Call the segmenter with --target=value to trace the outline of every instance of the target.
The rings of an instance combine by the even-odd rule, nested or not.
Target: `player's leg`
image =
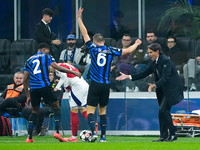
[[[70,112],[71,120],[71,124],[72,136],[68,138],[65,138],[70,142],[77,142],[78,140],[77,135],[79,124],[79,120],[78,115],[79,107],[81,107],[81,114],[86,118],[87,118],[87,114],[86,107],[83,108],[83,112],[82,110],[82,106],[86,106],[87,94],[86,88],[84,87],[85,85],[85,81],[83,82],[78,82],[80,83],[72,86],[74,87],[71,87],[71,91],[69,95],[69,102],[71,110]]]
[[[31,92],[30,93],[31,98],[32,112],[29,118],[28,127],[28,137],[26,141],[27,143],[30,142],[35,142],[32,140],[32,136],[33,130],[37,122],[37,117],[40,110],[40,103],[41,97],[40,92],[37,88],[36,90],[34,90]]]
[[[53,137],[57,139],[61,142],[67,142],[67,140],[63,138],[62,137],[60,133],[59,135],[60,122],[61,116],[61,112],[59,104],[59,101],[55,101],[57,102],[53,102],[51,106],[52,106],[54,113],[55,128],[55,132],[53,136],[55,136]]]
[[[80,111],[81,111],[82,116],[87,120],[88,119],[87,112],[87,108],[85,107],[81,107]]]
[[[50,104],[53,110],[54,114],[55,129],[54,138],[58,139],[61,142],[66,142],[66,140],[60,136],[62,135],[60,134],[59,133],[60,124],[61,116],[61,110],[59,105],[59,101],[58,101],[54,91],[52,87],[45,87],[43,92],[43,96],[45,103]]]
[[[55,101],[57,102],[53,102],[51,106],[52,106],[54,113],[55,128],[56,132],[59,133],[60,124],[61,116],[61,110],[59,105],[59,101]]]
[[[95,129],[95,115],[94,115],[96,107],[88,105],[87,106],[87,110],[88,118],[88,122],[90,129],[92,133],[91,139],[90,137],[89,142],[95,142],[98,137]]]
[[[40,110],[40,106],[32,106],[32,112],[29,118],[28,127],[28,138],[31,139],[32,139],[32,136],[33,130],[37,122],[37,120],[38,114]]]
[[[64,138],[69,142],[78,142],[77,134],[79,125],[78,110],[80,109],[76,108],[71,108],[70,113],[71,120],[70,118],[71,124],[72,136],[68,138]]]
[[[101,134],[101,136],[99,142],[106,142],[106,135],[107,121],[106,110],[107,106],[102,107],[100,106],[99,105],[99,110],[100,120]]]
[[[100,122],[101,132],[101,136],[99,140],[99,142],[106,142],[106,134],[107,122],[106,109],[109,102],[110,86],[110,84],[104,84],[103,87],[104,90],[102,92],[100,96],[99,104],[99,108]]]

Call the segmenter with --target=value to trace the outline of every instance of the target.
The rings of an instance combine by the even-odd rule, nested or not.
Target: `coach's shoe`
[[[33,129],[32,136],[37,136],[39,134],[37,130],[35,129]]]
[[[54,135],[52,136],[57,139],[61,142],[67,142],[67,140],[61,137],[61,134],[60,134],[55,131]]]
[[[165,142],[167,140],[163,138],[159,138],[158,140],[154,140],[151,142]]]
[[[106,142],[106,138],[104,137],[102,138],[100,138],[98,142]]]
[[[36,142],[32,140],[34,139],[29,139],[27,136],[26,143]]]
[[[98,137],[96,133],[94,133],[88,140],[88,142],[95,142],[96,141]]]
[[[176,140],[177,140],[177,136],[176,135],[173,135],[169,136],[166,140],[166,142],[172,142]]]
[[[75,140],[72,136],[68,138],[63,138],[66,140],[68,141],[66,142],[78,142],[78,140],[77,136]]]
[[[47,133],[48,129],[46,126],[43,126],[41,127],[40,136],[43,136]]]

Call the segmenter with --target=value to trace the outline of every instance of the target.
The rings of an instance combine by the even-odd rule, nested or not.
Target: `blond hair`
[[[93,37],[93,41],[97,41],[95,42],[100,43],[104,41],[103,35],[99,33],[95,34]]]

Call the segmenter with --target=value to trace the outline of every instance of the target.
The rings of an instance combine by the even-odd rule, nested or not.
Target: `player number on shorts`
[[[106,64],[106,54],[102,53],[99,53],[97,57],[97,62],[98,66],[102,67],[103,66]]]
[[[37,60],[35,60],[32,62],[37,64],[36,65],[33,72],[35,74],[41,73],[41,70],[38,70],[40,63],[40,61],[36,59]]]

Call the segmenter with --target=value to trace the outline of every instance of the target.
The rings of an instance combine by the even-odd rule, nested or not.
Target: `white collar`
[[[156,64],[157,64],[159,57],[159,55],[156,59]]]
[[[41,21],[46,25],[47,24],[49,23],[47,23],[42,19]]]

